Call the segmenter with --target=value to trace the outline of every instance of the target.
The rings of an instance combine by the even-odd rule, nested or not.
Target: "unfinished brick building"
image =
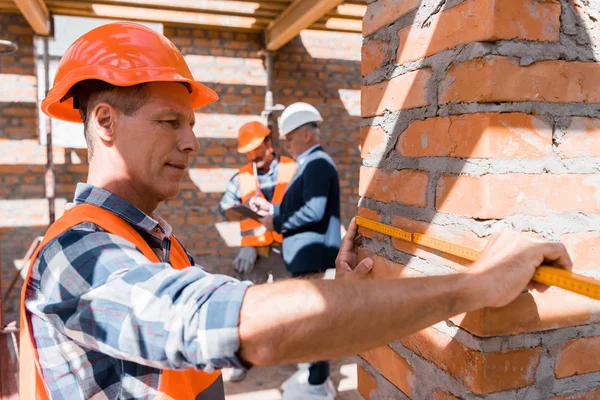
[[[269,19],[260,15],[246,29],[215,28],[215,19],[164,22],[163,31],[185,53],[197,79],[205,82],[221,95],[220,102],[197,113],[201,149],[177,199],[168,202],[159,212],[174,224],[198,262],[217,272],[233,273],[229,262],[236,252],[235,226],[221,222],[216,207],[227,179],[245,160],[235,152],[236,129],[263,111],[267,84],[273,88],[275,102],[285,104],[302,99],[317,105],[325,117],[324,142],[340,168],[344,223],[357,214],[388,224],[481,249],[488,235],[506,227],[562,241],[569,247],[578,273],[600,278],[600,198],[600,0],[369,0],[344,2],[350,5],[367,4],[361,35],[332,29],[305,31],[274,53],[272,81],[268,84],[262,33]],[[361,354],[358,373],[359,390],[366,399],[544,399],[567,400],[600,398],[600,309],[598,303],[554,287],[544,294],[525,293],[511,305],[458,316],[386,346]],[[11,275],[33,238],[43,232],[47,223],[47,202],[44,197],[45,147],[40,143],[34,32],[11,1],[0,0],[0,38],[18,43],[18,53],[0,58],[0,251],[5,278]],[[360,229],[366,239],[360,254],[375,257],[374,277],[382,279],[463,272],[470,264],[453,256]],[[57,212],[71,196],[76,182],[84,180],[87,169],[84,150],[55,146]],[[257,13],[285,9],[292,0],[260,1]],[[66,14],[66,2],[48,1],[50,12]],[[136,8],[127,10],[130,18],[158,20]],[[344,12],[339,10],[311,26],[320,29]],[[8,318],[16,316],[17,292],[8,301]],[[92,16],[87,6],[81,6],[72,14]],[[317,4],[331,1],[299,0],[293,4]],[[363,89],[360,107],[357,91]]]

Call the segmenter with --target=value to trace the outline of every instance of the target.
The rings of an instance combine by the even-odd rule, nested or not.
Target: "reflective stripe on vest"
[[[31,328],[25,309],[25,299],[27,286],[30,280],[31,272],[39,253],[50,241],[69,229],[84,222],[90,222],[113,234],[119,236],[135,245],[152,262],[159,262],[158,258],[149,246],[132,226],[111,212],[89,204],[83,204],[66,211],[63,216],[51,225],[38,249],[32,258],[22,290],[20,320],[21,318],[20,343],[20,398],[27,400],[33,399],[45,400],[50,398],[43,378],[36,345],[33,339]],[[224,389],[220,371],[208,373],[192,369],[185,370],[162,370],[156,399],[173,400],[206,400],[210,399],[224,400]],[[180,270],[191,265],[186,253],[177,240],[173,239],[171,243],[171,252],[169,262],[173,268]]]
[[[240,222],[240,227],[242,239],[242,246],[250,246],[257,247],[269,245],[274,241],[281,243],[283,239],[282,235],[275,232],[268,232],[264,226],[255,220],[249,219],[245,219]],[[276,186],[273,195],[272,204],[281,204],[286,188],[294,176],[296,169],[296,165],[294,160],[288,157],[280,156],[279,167]],[[242,204],[256,194],[258,184],[257,179],[253,173],[252,163],[249,163],[240,169],[238,174]],[[259,189],[259,196],[264,198],[263,194]]]

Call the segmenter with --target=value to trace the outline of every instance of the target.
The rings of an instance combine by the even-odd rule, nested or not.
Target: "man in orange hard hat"
[[[180,52],[166,37],[135,23],[110,23],[82,35],[69,47],[59,64],[52,88],[40,108],[51,117],[83,124],[89,152],[88,182],[78,184],[72,207],[50,227],[32,260],[23,286],[21,304],[20,399],[110,399],[225,400],[220,368],[228,367],[244,368],[334,358],[373,349],[457,314],[487,307],[501,307],[516,299],[528,285],[537,267],[545,261],[570,269],[571,262],[564,246],[513,233],[495,234],[480,257],[467,271],[446,276],[385,280],[363,279],[374,265],[370,258],[358,262],[355,245],[356,223],[351,222],[336,261],[336,280],[295,279],[259,285],[209,273],[197,265],[174,235],[171,226],[154,212],[161,202],[176,195],[191,158],[200,146],[193,132],[194,109],[218,100],[216,94],[193,78]]]
[[[271,131],[268,127],[257,121],[251,121],[240,127],[238,137],[238,152],[247,156],[248,161],[230,180],[219,206],[222,215],[232,221],[240,221],[241,247],[233,262],[238,273],[239,279],[248,280],[256,284],[267,282],[270,276],[275,280],[290,277],[283,261],[281,250],[282,236],[275,232],[267,230],[261,223],[249,218],[244,218],[239,214],[233,211],[232,207],[247,203],[253,196],[258,196],[273,204],[280,204],[286,189],[293,177],[296,169],[294,160],[285,156],[281,156],[274,151]],[[241,369],[233,369],[229,381],[236,382],[242,380],[245,376],[245,371]]]
[[[249,218],[241,218],[239,214],[232,211],[231,207],[247,203],[253,196],[259,196],[274,204],[280,204],[285,191],[295,172],[295,162],[290,158],[275,153],[270,129],[258,121],[254,121],[245,124],[239,129],[238,142],[238,153],[246,154],[248,161],[230,180],[219,206],[222,214],[231,220],[240,220],[241,240],[242,247],[234,262],[241,279],[259,283],[267,282],[270,274],[276,279],[289,276],[282,259],[280,246],[282,241],[281,235],[266,229],[261,223]]]

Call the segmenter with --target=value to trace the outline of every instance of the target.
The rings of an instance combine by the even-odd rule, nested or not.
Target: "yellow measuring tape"
[[[389,236],[417,244],[424,247],[441,251],[468,260],[475,261],[481,253],[477,250],[422,234],[408,232],[401,229],[359,216],[357,216],[356,221],[357,225]],[[595,279],[591,278],[558,268],[545,266],[541,266],[536,271],[532,279],[538,282],[550,286],[554,286],[595,299],[600,300],[600,281]]]

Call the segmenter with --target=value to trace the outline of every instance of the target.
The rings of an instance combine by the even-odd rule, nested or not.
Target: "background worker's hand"
[[[360,238],[355,220],[355,218],[353,218],[343,239],[336,261],[336,279],[362,279],[370,272],[373,266],[373,260],[370,258],[364,258],[357,266],[357,251],[360,244]]]
[[[242,247],[233,262],[237,271],[241,273],[246,273],[251,272],[254,267],[257,257],[257,249],[254,247]]]
[[[525,288],[545,290],[545,286],[530,282],[537,267],[545,264],[568,269],[572,269],[572,262],[563,244],[546,241],[511,231],[506,231],[492,236],[476,262],[467,273],[475,276],[475,294],[483,307],[502,307],[513,301]]]
[[[272,204],[265,199],[261,197],[255,196],[249,199],[248,205],[252,210],[261,215],[264,216],[272,214],[273,208]]]

